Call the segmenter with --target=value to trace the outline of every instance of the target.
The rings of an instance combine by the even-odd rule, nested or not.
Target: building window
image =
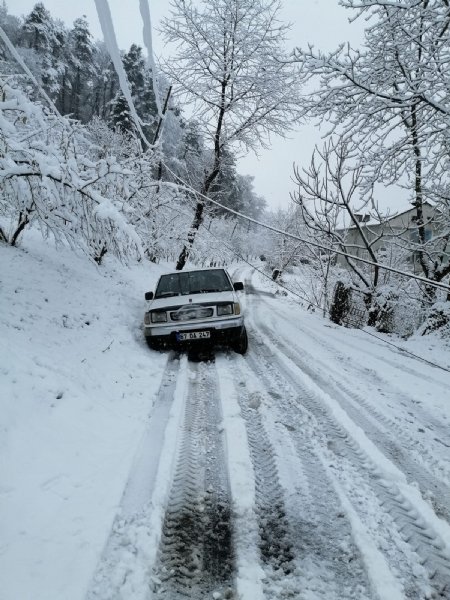
[[[421,242],[419,235],[419,229],[417,228],[411,231],[410,232],[410,239],[413,243],[420,244]],[[431,240],[432,236],[432,232],[430,228],[425,228],[424,232],[425,236],[425,242],[427,242]]]

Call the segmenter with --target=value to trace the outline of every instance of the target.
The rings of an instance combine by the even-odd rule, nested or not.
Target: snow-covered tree
[[[14,44],[18,43],[20,36],[20,27],[21,25],[20,20],[18,17],[9,14],[7,5],[5,0],[0,3],[0,25]],[[8,60],[7,52],[5,52],[1,44],[0,47],[0,60]]]
[[[344,278],[353,288],[361,293],[368,311],[368,325],[374,325],[377,321],[379,309],[378,286],[388,284],[391,275],[379,267],[380,263],[404,269],[411,254],[402,249],[403,240],[409,239],[411,230],[406,226],[392,230],[389,225],[388,214],[382,214],[378,207],[373,191],[369,194],[365,188],[367,177],[363,166],[355,164],[355,155],[349,151],[348,145],[340,139],[329,138],[322,150],[316,149],[308,168],[295,168],[294,177],[297,187],[291,197],[300,208],[299,216],[308,229],[312,242],[319,243],[331,250],[327,252],[319,251],[309,244],[309,253],[316,259],[315,264],[319,267],[317,272],[328,277],[329,269],[324,269],[324,258],[346,265],[347,273]],[[364,258],[374,264],[368,265],[348,255]],[[372,226],[367,223],[367,218],[372,222]]]
[[[174,172],[185,182],[192,188],[196,190],[200,189],[209,160],[211,152],[205,147],[205,142],[201,134],[199,123],[194,119],[186,120],[169,111],[164,123],[164,131],[161,139],[165,160],[169,162]],[[180,137],[174,134],[174,128],[177,128]],[[177,140],[175,147],[173,140]]]
[[[143,123],[143,131],[147,138],[151,140],[155,132],[158,112],[152,85],[151,73],[146,66],[141,47],[133,43],[128,52],[124,55],[122,60],[136,110]],[[111,117],[112,123],[121,130],[129,133],[133,132],[135,128],[128,104],[122,93],[118,92],[113,102],[113,107]]]
[[[95,46],[94,61],[95,59],[96,72],[93,87],[92,114],[110,122],[111,109],[113,100],[116,96],[119,85],[117,74],[115,72],[111,59],[103,42],[97,42]]]
[[[341,134],[357,156],[356,161],[365,168],[366,189],[370,191],[375,182],[406,188],[415,211],[418,236],[415,249],[424,275],[436,281],[443,281],[450,273],[449,255],[450,223],[441,217],[448,213],[449,191],[450,72],[449,68],[450,14],[448,0],[342,0],[341,4],[355,12],[356,17],[364,18],[370,23],[366,30],[364,46],[356,51],[344,44],[328,55],[311,49],[297,51],[296,56],[306,77],[320,83],[305,101],[305,113],[314,118],[329,121],[332,130]],[[430,245],[427,238],[427,224],[423,209],[425,201],[434,201],[437,206],[436,215],[441,227],[440,244]],[[433,296],[431,287],[428,291]]]
[[[26,17],[23,26],[23,30],[28,47],[32,48],[39,53],[51,53],[57,42],[55,37],[54,24],[50,13],[45,7],[43,3],[36,3],[32,11]]]
[[[268,220],[269,224],[279,230],[287,233],[288,235],[272,232],[266,232],[268,243],[264,255],[267,260],[267,266],[271,276],[274,281],[281,280],[286,269],[299,262],[304,254],[304,243],[290,236],[300,236],[304,237],[304,231],[305,227],[298,215],[298,208],[292,205],[285,209],[278,209],[276,212],[268,214]]]
[[[70,100],[68,107],[65,102],[64,113],[70,112],[74,118],[78,120],[87,121],[92,115],[87,109],[91,104],[91,97],[96,70],[94,59],[94,46],[91,39],[92,38],[86,18],[82,17],[75,20],[72,29],[69,34],[69,40],[70,48],[68,76],[70,83]]]
[[[206,196],[220,172],[224,148],[239,145],[245,149],[255,149],[266,142],[269,134],[284,135],[293,125],[298,115],[299,80],[296,66],[286,60],[285,44],[288,27],[278,21],[280,6],[278,0],[211,0],[194,3],[190,0],[172,0],[172,15],[163,21],[163,29],[167,41],[176,45],[175,55],[164,63],[164,69],[170,81],[174,82],[182,102],[188,104],[202,127],[201,132],[204,139],[213,149],[213,160],[204,176],[199,192]],[[194,217],[186,242],[177,262],[177,269],[182,269],[187,261],[204,213],[204,202],[200,196],[196,205]]]
[[[32,70],[37,78],[43,85],[47,92],[53,100],[57,100],[61,87],[62,75],[65,71],[67,36],[67,31],[62,22],[54,20],[49,12],[42,3],[37,3],[29,14],[25,17],[22,27],[22,44],[36,55],[37,63]]]
[[[75,248],[80,248],[99,263],[107,251],[121,257],[136,255],[140,252],[140,241],[135,230],[130,224],[130,216],[123,208],[123,201],[128,192],[126,184],[127,177],[133,178],[133,173],[118,164],[113,155],[94,162],[90,160],[91,146],[83,131],[65,119],[49,113],[38,104],[31,102],[23,92],[0,80],[2,95],[0,103],[0,187],[2,191],[0,198],[0,240],[16,246],[25,229],[34,224],[41,229],[43,235],[52,237],[56,242],[64,242]]]
[[[237,179],[238,194],[239,198],[238,210],[244,214],[255,219],[260,219],[266,208],[266,200],[255,192],[253,183],[254,181],[254,176],[238,174]]]

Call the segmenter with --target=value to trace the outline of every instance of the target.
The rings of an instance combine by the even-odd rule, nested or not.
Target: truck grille
[[[207,318],[212,317],[214,312],[212,307],[207,307],[191,305],[181,307],[176,311],[170,312],[170,316],[171,320],[177,322],[194,320]]]

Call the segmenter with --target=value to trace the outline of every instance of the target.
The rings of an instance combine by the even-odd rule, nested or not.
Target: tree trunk
[[[373,293],[368,293],[365,297],[364,301],[368,312],[368,317],[367,326],[375,327],[378,320],[380,310],[379,306],[376,306],[373,301]]]
[[[25,228],[29,221],[28,215],[23,215],[21,212],[19,219],[19,223],[17,228],[12,237],[10,245],[14,247],[15,246],[20,235]]]
[[[107,247],[104,243],[99,253],[95,256],[94,257],[94,261],[100,266],[102,262],[103,258],[107,252]]]
[[[203,221],[204,206],[204,200],[200,199],[196,206],[194,217],[191,227],[188,233],[187,240],[178,258],[176,266],[176,270],[182,270],[184,267],[188,259],[194,243],[196,235]],[[220,167],[220,154],[216,159],[214,169],[206,179],[202,188],[201,196],[206,196],[212,183],[219,173]]]
[[[199,228],[203,221],[204,201],[202,196],[207,196],[209,190],[212,184],[218,175],[220,171],[222,155],[221,140],[221,134],[226,110],[225,106],[226,90],[229,80],[225,78],[221,84],[221,105],[218,117],[214,140],[214,163],[212,171],[205,179],[201,192],[201,198],[196,207],[194,219],[188,234],[188,239],[179,256],[176,266],[176,270],[182,270],[188,259]]]
[[[176,266],[176,270],[182,270],[184,267],[188,259],[194,243],[196,235],[203,221],[204,205],[205,207],[204,200],[200,199],[197,203],[193,221],[190,230],[189,230],[187,242],[184,246],[178,258]],[[212,183],[218,175],[220,170],[220,150],[216,155],[214,168],[205,181],[201,193],[201,198],[207,195]]]
[[[204,205],[205,207],[204,200],[200,199],[197,203],[193,221],[187,237],[187,241],[182,250],[178,258],[176,266],[176,270],[182,270],[184,267],[188,259],[194,243],[196,235],[203,221]],[[206,179],[202,188],[201,195],[202,197],[207,195],[211,185],[219,173],[220,169],[220,151],[216,158],[214,168],[213,170]]]

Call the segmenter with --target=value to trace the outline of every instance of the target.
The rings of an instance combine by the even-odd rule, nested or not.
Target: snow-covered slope
[[[150,290],[163,268],[147,264],[129,269],[112,261],[99,268],[71,252],[48,246],[30,233],[21,249],[0,246],[0,446],[1,464],[0,487],[0,597],[4,600],[77,600],[83,597],[119,504],[128,472],[158,388],[167,356],[148,351],[140,329],[144,307],[144,292]]]

